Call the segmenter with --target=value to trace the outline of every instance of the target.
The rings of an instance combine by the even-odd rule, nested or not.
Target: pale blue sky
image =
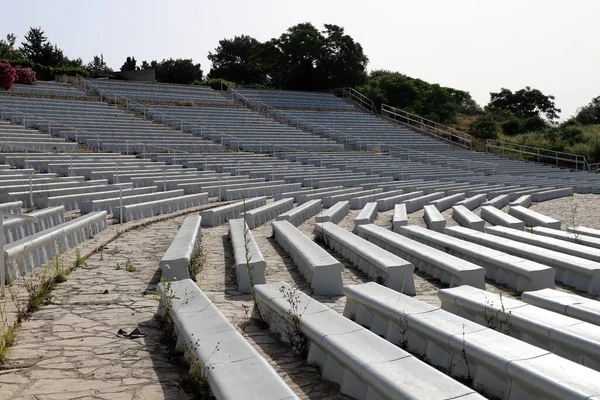
[[[15,33],[20,44],[29,26],[42,26],[51,41],[57,43],[70,58],[81,57],[86,63],[96,54],[103,53],[108,65],[118,70],[126,57],[132,55],[139,61],[168,58],[191,58],[200,63],[205,74],[211,69],[206,55],[216,47],[220,39],[246,33],[262,41],[278,36],[289,26],[308,21],[320,27],[325,23],[337,24],[362,45],[370,60],[369,69],[388,69],[467,91],[482,105],[489,101],[489,92],[505,87],[514,90],[530,85],[555,96],[563,118],[572,115],[576,109],[600,94],[600,25],[597,21],[600,14],[600,0],[507,0],[499,1],[477,0],[398,0],[394,1],[314,0],[285,1],[281,0],[228,1],[178,0],[100,0],[96,1],[40,0],[14,1],[3,0],[2,10],[9,18],[1,18],[0,35]]]

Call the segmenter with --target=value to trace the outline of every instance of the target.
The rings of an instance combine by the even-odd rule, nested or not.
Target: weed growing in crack
[[[284,300],[286,300],[290,306],[284,321],[284,327],[286,335],[295,353],[303,357],[306,357],[308,353],[308,340],[302,331],[301,326],[301,318],[308,305],[302,310],[300,310],[300,294],[298,289],[294,287],[289,287],[283,286],[278,290],[282,293]]]

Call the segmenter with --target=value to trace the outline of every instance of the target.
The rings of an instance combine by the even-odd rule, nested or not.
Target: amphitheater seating
[[[413,276],[413,265],[399,257],[348,231],[330,222],[326,222],[323,224],[318,224],[316,228],[326,239],[327,245],[359,268],[371,278],[397,291],[411,295],[415,295],[415,288]]]
[[[236,277],[238,284],[238,290],[243,293],[251,293],[252,289],[252,284],[256,285],[265,283],[265,272],[267,265],[265,260],[260,250],[248,225],[244,223],[243,218],[229,220],[229,237],[232,243],[234,255],[236,272]]]
[[[0,121],[0,150],[5,151],[9,151],[13,150],[20,151],[26,150],[41,151],[74,151],[78,149],[78,145],[75,143],[67,142],[63,139],[56,138],[32,129],[27,129],[17,125],[14,125],[4,121]],[[0,106],[0,111],[3,109]]]
[[[266,315],[271,330],[288,341],[286,325],[296,309],[302,311],[300,329],[308,341],[308,363],[318,365],[323,379],[332,381],[339,384],[342,393],[360,400],[373,399],[479,399],[483,398],[475,392],[432,367],[417,359],[394,344],[388,342],[308,296],[296,291],[283,281],[264,285],[258,285],[255,289],[261,315]],[[296,297],[297,304],[293,309],[284,296]]]
[[[560,230],[561,225],[561,221],[555,219],[521,206],[511,206],[509,210],[509,214],[524,222],[527,227],[539,226],[551,228]]]
[[[354,110],[353,106],[330,93],[271,90],[236,89],[232,94],[234,99],[244,101],[248,101],[250,106],[269,106],[274,108],[313,109],[321,109],[325,110],[329,109],[340,110]]]
[[[263,224],[283,213],[289,211],[293,208],[293,198],[285,198],[248,211],[245,214],[246,222],[251,229]],[[244,218],[244,214],[240,213],[239,218]]]
[[[555,271],[552,267],[488,248],[484,246],[459,239],[437,232],[416,226],[406,226],[398,229],[398,233],[411,239],[456,256],[486,269],[486,278],[499,284],[504,285],[521,292],[554,287]]]
[[[445,219],[434,205],[424,205],[424,220],[428,228],[435,231],[439,232],[443,232],[446,225],[446,221]]]
[[[413,264],[418,270],[440,280],[444,283],[453,286],[469,284],[478,287],[484,288],[486,272],[483,268],[431,247],[425,245],[380,227],[371,224],[357,226],[359,236]]]
[[[16,218],[9,218],[4,221],[4,236],[5,244],[25,238],[43,230],[48,229],[65,222],[65,218],[64,215],[65,211],[64,207],[61,206],[57,207],[53,207],[31,212],[26,215],[37,218],[37,222],[30,221]]]
[[[321,199],[314,199],[316,200],[311,200],[299,205],[291,210],[283,213],[277,216],[276,219],[278,221],[287,221],[294,226],[298,226],[313,216],[319,213],[322,208]]]
[[[600,326],[600,303],[596,300],[588,298],[575,294],[567,293],[552,289],[541,289],[541,290],[525,292],[521,296],[521,300],[526,303],[583,321]]]
[[[482,206],[480,215],[482,219],[494,225],[503,226],[509,227],[509,228],[522,231],[526,228],[524,222],[506,213],[491,205]]]
[[[201,217],[198,215],[193,215],[185,218],[175,237],[159,263],[162,273],[162,277],[168,280],[181,280],[190,278],[190,264],[193,259],[195,251],[198,251],[199,242],[201,239]]]
[[[426,360],[430,364],[459,379],[469,379],[479,391],[491,398],[519,399],[532,398],[560,399],[592,396],[598,392],[597,381],[600,376],[597,372],[537,347],[475,323],[446,311],[372,283],[344,287],[347,299],[344,315],[393,343],[400,343],[413,354]]]
[[[485,233],[480,232],[466,228],[465,227],[446,227],[445,233],[451,236],[479,244],[483,246],[547,265],[552,266],[555,270],[555,280],[569,286],[572,286],[579,290],[595,295],[600,294],[600,263],[551,250]]]
[[[408,225],[408,220],[405,203],[401,203],[394,206],[394,212],[392,222],[392,231],[397,232],[400,227]]]
[[[574,232],[570,232],[544,227],[533,227],[528,229],[535,235],[545,236],[566,241],[572,242],[581,245],[595,248],[600,249],[600,238],[585,235]]]
[[[315,222],[318,223],[328,222],[339,223],[349,212],[349,201],[340,201],[335,204],[315,217]]]
[[[202,217],[202,226],[207,227],[217,226],[231,219],[237,218],[239,214],[244,212],[244,210],[251,210],[266,205],[266,198],[263,196],[229,204],[205,210],[200,213]]]
[[[8,93],[18,93],[22,94],[47,96],[52,97],[52,96],[59,97],[84,97],[86,94],[74,88],[69,86],[65,83],[50,81],[38,81],[34,85],[18,84],[14,84],[12,88]],[[2,90],[0,90],[0,95],[3,95]]]
[[[443,289],[437,292],[441,301],[443,309],[485,326],[492,324],[495,329],[531,344],[551,351],[560,356],[586,366],[591,369],[600,370],[600,326],[594,325],[513,299],[501,298],[499,295],[465,285],[457,288]]]
[[[452,218],[462,226],[483,232],[485,227],[485,221],[464,206],[460,205],[456,205],[452,207]]]
[[[211,371],[206,375],[212,394],[218,399],[235,399],[246,398],[263,399],[267,398],[286,399],[299,399],[269,364],[238,331],[191,279],[169,283],[169,287],[162,283],[158,285],[158,291],[169,301],[168,306],[172,315],[177,342],[176,349],[182,351],[187,349],[187,353]],[[167,313],[165,306],[161,305],[157,314],[163,316]],[[236,385],[231,383],[234,376]]]
[[[199,206],[208,203],[208,195],[205,193],[198,193],[200,194],[186,195],[182,196],[131,204],[113,208],[113,215],[115,219],[127,222],[143,218],[151,217]]]
[[[371,224],[375,221],[377,214],[377,202],[372,202],[366,204],[361,211],[354,220],[354,225],[356,230],[356,226],[364,224]]]
[[[300,271],[317,295],[330,296],[341,295],[343,286],[341,273],[344,266],[290,223],[286,221],[275,221],[272,225],[275,239],[280,246],[288,253]]]

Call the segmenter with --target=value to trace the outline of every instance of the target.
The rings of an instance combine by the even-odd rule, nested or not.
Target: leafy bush
[[[511,136],[517,135],[518,134],[522,132],[522,125],[521,120],[513,116],[501,123],[501,127],[504,134]]]
[[[539,116],[536,115],[525,119],[523,122],[523,132],[528,132],[541,131],[547,128],[547,124],[544,120],[544,119]]]
[[[577,143],[581,143],[584,139],[583,135],[583,131],[578,127],[573,125],[567,125],[559,128],[559,132],[561,139],[565,142],[570,146],[572,146]]]
[[[0,87],[1,87],[7,90],[11,89],[17,78],[17,74],[15,69],[7,60],[0,62]]]
[[[30,85],[35,85],[36,81],[36,74],[30,67],[24,68],[20,66],[16,66],[15,69],[17,77],[15,83],[18,83]]]
[[[485,114],[479,116],[473,121],[469,127],[469,133],[474,136],[483,139],[497,139],[499,131],[498,125],[490,115]]]
[[[62,75],[75,76],[78,74],[84,77],[88,77],[88,72],[84,67],[62,66],[47,66],[35,63],[27,59],[23,59],[19,60],[10,60],[10,63],[14,66],[19,66],[25,68],[31,68],[35,72],[37,80],[46,81],[50,81],[54,80],[56,75]]]

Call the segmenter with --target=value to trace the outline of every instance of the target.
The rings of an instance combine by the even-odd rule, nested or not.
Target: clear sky
[[[246,34],[263,41],[278,36],[288,27],[301,22],[311,22],[321,29],[324,22],[343,26],[348,34],[361,44],[370,60],[368,69],[387,69],[470,92],[477,102],[484,106],[489,100],[489,92],[505,87],[514,91],[528,85],[555,96],[563,119],[573,115],[577,108],[600,94],[600,0],[407,0],[384,1],[332,0],[212,0],[99,0],[95,1],[41,0],[12,1],[2,0],[3,15],[0,34],[15,33],[20,44],[29,26],[41,26],[52,42],[58,44],[69,58],[81,57],[86,64],[96,54],[102,53],[110,68],[119,69],[127,56],[134,55],[137,61],[170,58],[190,58],[201,63],[205,74],[211,69],[206,55],[217,46],[220,39]]]

